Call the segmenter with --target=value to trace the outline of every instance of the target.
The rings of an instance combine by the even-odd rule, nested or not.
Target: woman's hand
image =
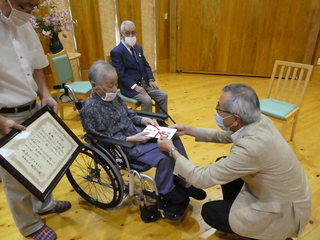
[[[145,125],[146,126],[150,125],[154,125],[158,126],[159,125],[158,122],[150,118],[144,117],[141,119],[141,124]]]
[[[144,143],[151,139],[151,137],[145,136],[149,134],[149,132],[141,132],[137,134],[126,138],[127,141],[132,142],[139,142]]]

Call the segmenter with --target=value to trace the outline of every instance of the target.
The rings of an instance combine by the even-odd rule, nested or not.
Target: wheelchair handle
[[[60,89],[64,89],[66,84],[64,83],[61,84],[53,86],[53,89],[57,90]]]
[[[70,92],[72,96],[72,98],[71,98],[75,105],[78,110],[82,109],[81,108],[78,101],[78,100],[74,91],[68,84],[64,83],[61,84],[53,86],[53,89],[57,89],[56,90],[60,89],[64,89],[64,94],[62,95],[64,95],[68,97],[69,97],[70,93],[69,95]],[[78,108],[79,106],[80,108]]]
[[[69,92],[70,92],[75,101],[73,102],[77,102],[77,99],[73,89],[68,84],[64,83],[61,84],[53,86],[53,89],[57,89],[56,90],[60,89],[64,89],[64,95],[69,96]]]

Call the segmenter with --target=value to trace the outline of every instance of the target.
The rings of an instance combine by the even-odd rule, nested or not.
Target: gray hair
[[[108,79],[110,76],[110,72],[115,71],[115,68],[111,65],[102,60],[98,60],[93,63],[88,72],[88,78],[91,83],[93,82],[99,85],[101,85],[104,79]]]
[[[133,22],[129,20],[124,20],[126,21],[123,21],[120,27],[120,31],[123,32],[125,30],[125,26],[134,26],[132,27],[136,28],[134,23]]]
[[[225,102],[224,106],[225,110],[236,114],[240,116],[244,125],[247,125],[257,121],[261,114],[259,98],[253,89],[249,86],[242,84],[231,84],[226,86],[221,90],[224,92],[231,92],[231,97]]]

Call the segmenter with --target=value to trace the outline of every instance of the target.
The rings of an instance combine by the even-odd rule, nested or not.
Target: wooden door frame
[[[170,18],[170,31],[169,29],[170,37],[170,42],[169,40],[170,48],[169,46],[170,52],[170,73],[175,73],[177,69],[177,0],[170,0],[170,10],[169,14]]]

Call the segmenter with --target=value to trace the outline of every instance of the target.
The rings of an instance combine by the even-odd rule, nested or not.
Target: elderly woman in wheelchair
[[[152,167],[156,167],[155,180],[155,197],[158,201],[157,205],[154,209],[161,211],[163,217],[177,220],[183,215],[189,203],[189,196],[199,200],[204,199],[206,195],[205,191],[194,187],[173,175],[174,165],[174,161],[170,153],[161,151],[158,146],[154,138],[146,136],[148,133],[142,130],[149,124],[158,125],[158,122],[148,117],[139,116],[136,112],[131,112],[123,101],[117,94],[117,74],[113,67],[102,60],[97,60],[91,67],[88,73],[88,78],[91,83],[93,91],[90,97],[86,100],[84,105],[80,112],[80,120],[86,132],[99,137],[98,143],[106,149],[111,145],[100,139],[105,138],[110,138],[133,143],[129,148],[126,144],[119,148],[111,150],[104,154],[119,160],[119,153],[123,152],[130,163],[135,163],[140,166],[146,165]],[[180,153],[187,157],[185,150],[182,143],[178,137],[173,137],[173,143]],[[142,211],[148,210],[142,202],[141,207]],[[152,220],[148,219],[142,219],[146,222]],[[122,164],[127,160],[121,159]],[[144,195],[147,192],[143,191]]]

